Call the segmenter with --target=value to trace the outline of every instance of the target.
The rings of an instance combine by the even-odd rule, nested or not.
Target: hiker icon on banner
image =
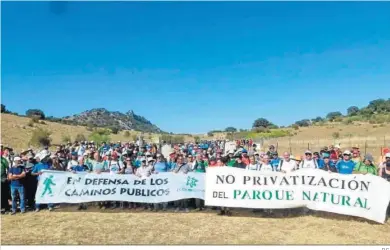
[[[53,195],[52,191],[51,186],[55,186],[56,184],[52,181],[54,180],[52,180],[54,176],[52,175],[51,175],[45,179],[43,183],[44,187],[44,189],[41,196],[42,198],[48,191],[48,195],[53,196]]]

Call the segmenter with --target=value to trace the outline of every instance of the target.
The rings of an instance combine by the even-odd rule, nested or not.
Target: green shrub
[[[292,127],[294,130],[299,130],[299,126],[297,124],[293,124]]]
[[[344,120],[343,123],[344,124],[346,125],[353,124],[353,121],[349,118],[348,118]]]
[[[33,131],[32,136],[30,140],[30,144],[36,146],[42,146],[40,147],[46,146],[50,146],[51,141],[50,134],[51,136],[51,132],[47,130],[41,128],[37,128],[37,129]]]
[[[108,142],[110,141],[110,137],[109,136],[110,132],[108,130],[104,129],[95,129],[89,136],[89,140],[93,141],[99,145],[103,142]]]
[[[271,131],[267,128],[263,127],[255,127],[251,130],[254,132],[259,133],[268,133]]]
[[[129,138],[131,134],[130,133],[129,131],[125,131],[124,134],[125,137],[128,138]]]
[[[34,123],[39,123],[39,118],[35,116],[31,118],[31,121]]]
[[[45,121],[42,120],[38,123],[45,125],[46,124]]]
[[[333,121],[338,122],[340,122],[344,119],[341,117],[335,117]]]
[[[111,130],[113,134],[118,134],[118,133],[120,130],[121,129],[117,126],[112,126],[108,128],[112,129]]]
[[[210,137],[213,137],[214,135],[212,131],[211,131],[206,134]]]
[[[332,135],[332,136],[334,139],[338,139],[340,137],[340,133],[338,132],[334,132]]]
[[[34,127],[34,122],[31,120],[30,120],[27,125],[30,127]]]
[[[76,141],[81,142],[82,141],[86,141],[87,140],[85,136],[83,135],[85,134],[77,134],[75,140]]]
[[[72,141],[70,136],[68,135],[63,135],[62,137],[62,141],[64,144]]]
[[[198,136],[194,136],[194,139],[196,143],[199,143],[200,141],[200,137]]]

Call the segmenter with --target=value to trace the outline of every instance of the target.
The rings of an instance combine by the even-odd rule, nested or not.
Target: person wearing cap
[[[388,153],[386,153],[385,156],[385,161],[380,164],[379,166],[378,173],[379,171],[379,176],[384,177],[381,175],[385,173],[385,170],[388,164],[390,164],[390,152]]]
[[[20,203],[20,207],[21,213],[25,213],[25,199],[24,192],[23,179],[24,179],[26,175],[25,170],[20,157],[15,157],[13,166],[9,169],[8,176],[8,180],[10,181],[10,185],[12,202],[12,208],[11,215],[15,214],[16,213],[17,203],[17,198],[16,194],[18,193],[19,195]]]
[[[246,165],[249,165],[250,163],[250,161],[247,150],[245,149],[243,149],[241,153],[243,163]]]
[[[319,169],[322,169],[324,164],[324,162],[322,158],[321,157],[319,152],[314,152],[313,154],[313,158],[316,162]]]
[[[366,174],[377,175],[377,168],[374,164],[373,162],[374,162],[373,158],[371,154],[366,154],[363,161],[357,162],[353,171],[354,174]]]
[[[9,165],[7,160],[2,156],[1,157],[1,205],[2,213],[6,213],[9,209],[9,205],[8,201],[10,196],[10,191],[8,179]]]
[[[283,155],[283,159],[280,160],[277,169],[279,169],[280,172],[285,173],[290,173],[296,170],[298,166],[297,165],[296,161],[292,160],[289,152],[284,152]]]
[[[335,166],[337,164],[332,164],[332,162],[329,157],[331,156],[328,154],[326,155],[324,155],[323,159],[324,163],[322,168],[321,169],[330,173],[337,173],[337,170]]]
[[[235,162],[232,167],[244,169],[246,169],[246,165],[242,160],[242,155],[240,154],[238,154],[234,156],[235,160]]]
[[[38,182],[42,174],[44,170],[50,170],[50,167],[44,159],[47,157],[44,155],[38,154],[35,158],[37,163],[36,166],[35,164],[31,173],[32,176],[36,176],[37,180]],[[41,204],[37,203],[35,205],[35,212],[39,212],[40,210],[40,205]],[[52,211],[54,206],[52,205],[54,204],[49,203],[48,206],[49,211]],[[42,158],[42,159],[40,158],[41,156]],[[36,190],[35,191],[36,193]]]
[[[274,170],[275,171],[280,171],[279,167],[280,159],[277,152],[274,152],[273,154],[272,152],[271,159],[270,163]]]
[[[227,166],[232,167],[234,166],[232,165],[234,165],[236,161],[234,157],[234,150],[230,150],[228,153],[227,160]]]
[[[308,150],[306,151],[305,152],[305,157],[301,162],[299,166],[300,169],[305,168],[319,169],[318,168],[318,164],[316,160],[312,158],[312,152]]]
[[[345,150],[343,154],[343,159],[339,161],[336,165],[336,170],[337,168],[338,173],[343,174],[352,174],[354,169],[356,165],[351,159],[351,153],[349,150]]]

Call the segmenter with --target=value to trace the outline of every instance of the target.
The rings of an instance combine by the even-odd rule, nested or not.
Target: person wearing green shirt
[[[9,191],[9,184],[7,178],[9,166],[7,159],[1,156],[1,204],[2,214],[4,209],[4,214],[8,209],[9,211],[9,205],[8,201],[10,192]]]
[[[362,162],[358,162],[355,166],[354,170],[353,171],[354,174],[367,174],[378,175],[377,171],[377,167],[373,164],[373,157],[369,154],[367,154]]]

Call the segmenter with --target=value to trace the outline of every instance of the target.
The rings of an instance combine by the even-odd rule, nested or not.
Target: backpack
[[[313,159],[315,167],[315,169],[318,169],[318,165],[317,160],[315,160]],[[301,164],[302,162],[302,168],[303,168],[305,161],[306,160],[302,160]]]

